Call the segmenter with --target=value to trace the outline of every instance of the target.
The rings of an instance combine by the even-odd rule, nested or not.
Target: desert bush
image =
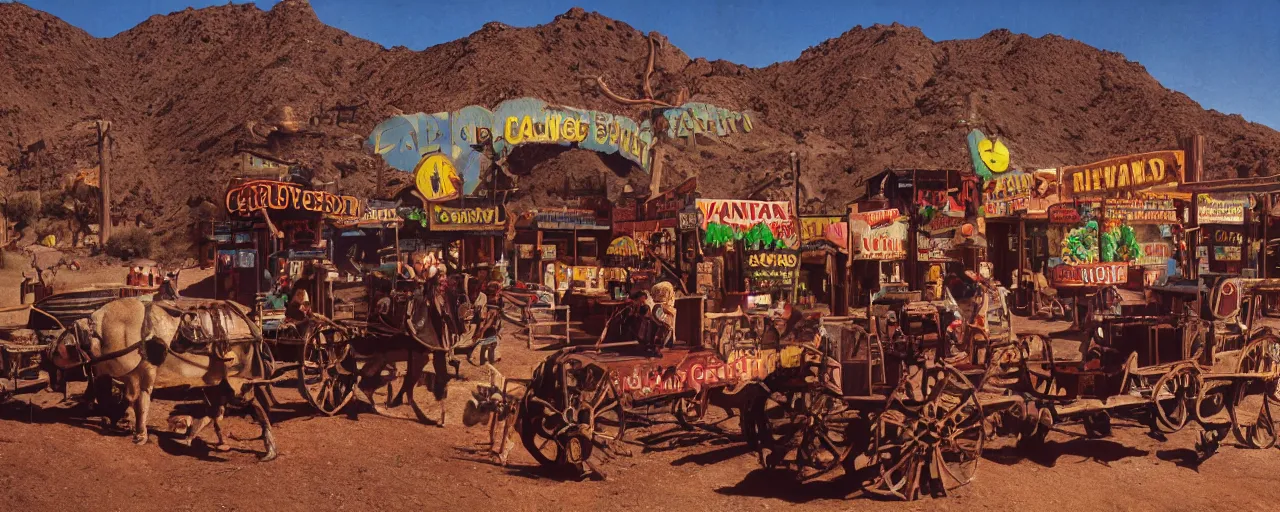
[[[125,259],[137,257],[150,258],[154,250],[154,236],[146,229],[136,228],[127,228],[112,235],[105,245],[105,250],[108,255]]]
[[[26,191],[17,193],[9,196],[5,202],[4,207],[4,212],[9,219],[18,223],[20,227],[32,224],[38,218],[42,208],[39,193],[32,191]]]

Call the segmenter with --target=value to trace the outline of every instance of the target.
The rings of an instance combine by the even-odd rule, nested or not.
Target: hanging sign
[[[1250,199],[1246,197],[1240,198],[1219,199],[1207,194],[1199,194],[1196,196],[1198,223],[1203,224],[1219,224],[1242,225],[1244,221],[1244,212],[1250,205]]]
[[[437,205],[433,205],[429,219],[430,229],[434,231],[500,231],[505,229],[505,218],[501,205],[462,208],[448,207]]]
[[[1180,150],[1152,152],[1112,158],[1081,166],[1064,167],[1060,169],[1061,195],[1064,199],[1074,197],[1099,197],[1113,192],[1138,190],[1168,183],[1181,183],[1184,169],[1184,152]]]
[[[998,175],[984,184],[982,197],[984,215],[988,217],[1009,217],[1026,210],[1034,188],[1034,179],[1032,175],[1016,171],[1011,171]]]
[[[1162,266],[1166,265],[1168,260],[1173,257],[1172,246],[1166,242],[1141,243],[1142,256],[1136,260],[1136,264],[1142,266]]]
[[[552,260],[556,258],[556,246],[553,244],[540,245],[541,259],[546,260]]]
[[[1128,271],[1129,265],[1125,263],[1094,263],[1078,265],[1059,265],[1051,269],[1051,279],[1056,286],[1094,286],[1124,284],[1128,282]]]
[[[1164,199],[1108,199],[1104,201],[1105,217],[1110,220],[1117,220],[1125,224],[1133,225],[1152,224],[1178,224],[1178,213],[1172,200]]]
[[[748,279],[751,291],[774,291],[784,289],[789,289],[794,286],[795,270],[799,263],[799,256],[795,250],[766,250],[764,251],[746,251],[743,262],[744,276]]]
[[[906,257],[907,224],[897,209],[888,209],[868,212],[851,213],[848,228],[852,238],[852,260],[900,260]]]
[[[740,232],[747,232],[758,224],[764,223],[772,232],[775,238],[782,240],[787,247],[798,247],[799,241],[790,201],[761,201],[706,199],[697,199],[696,204],[701,216],[701,229],[705,231],[711,222],[726,225]]]
[[[357,198],[352,196],[338,195],[323,191],[303,189],[301,185],[294,183],[270,180],[252,180],[233,187],[228,190],[225,199],[225,205],[229,213],[244,216],[260,210],[297,211],[317,213],[340,218],[357,218],[364,213],[364,204]]]

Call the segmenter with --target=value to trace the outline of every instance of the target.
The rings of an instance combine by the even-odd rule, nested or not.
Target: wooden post
[[[113,137],[110,132],[111,121],[97,120],[96,125],[99,162],[99,181],[101,208],[100,217],[99,247],[104,247],[111,236],[110,184],[110,145]]]
[[[1271,208],[1270,193],[1262,193],[1262,199],[1261,232],[1261,249],[1259,255],[1259,277],[1264,278],[1270,278],[1267,254],[1269,241],[1268,226],[1271,217],[1270,212]]]
[[[1184,166],[1185,164],[1184,181],[1188,183],[1196,183],[1202,180],[1203,174],[1202,160],[1203,144],[1203,135],[1193,135],[1184,138],[1178,143],[1185,154]],[[1194,279],[1198,278],[1199,266],[1198,248],[1201,232],[1197,229],[1192,236],[1186,237],[1187,253],[1186,259],[1189,263],[1185,273],[1187,277]],[[1193,193],[1190,206],[1189,224],[1195,228],[1199,228],[1197,196]]]

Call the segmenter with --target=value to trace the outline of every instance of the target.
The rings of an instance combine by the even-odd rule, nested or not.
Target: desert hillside
[[[109,118],[116,136],[113,186],[116,211],[132,219],[139,213],[173,236],[202,198],[220,202],[235,144],[263,144],[245,125],[270,126],[288,106],[303,133],[276,141],[274,150],[352,193],[370,194],[380,162],[362,144],[376,123],[395,113],[438,112],[529,96],[552,103],[638,115],[605,97],[594,82],[598,75],[623,96],[639,96],[649,48],[645,34],[623,22],[575,8],[537,27],[517,28],[491,22],[465,38],[418,51],[382,47],[321,23],[305,0],[285,0],[266,12],[252,5],[230,5],[158,15],[114,37],[97,39],[53,16],[16,3],[0,4],[0,169],[4,191],[56,187],[60,178],[97,165],[90,119]],[[693,100],[756,113],[755,129],[747,134],[667,151],[665,182],[670,185],[696,173],[704,196],[738,197],[786,164],[789,151],[799,152],[811,195],[807,209],[837,211],[858,192],[859,178],[888,167],[967,168],[964,134],[974,127],[1006,139],[1020,168],[1084,163],[1110,155],[1174,147],[1178,136],[1197,132],[1207,137],[1206,171],[1211,178],[1271,172],[1269,161],[1280,155],[1280,132],[1201,107],[1186,96],[1161,86],[1138,62],[1058,36],[1035,38],[1000,30],[972,40],[933,42],[917,29],[898,25],[859,27],[804,51],[797,59],[760,69],[688,56],[660,35],[653,81],[655,96],[671,101],[683,86]],[[521,203],[558,202],[564,179],[601,176],[642,186],[649,176],[591,152],[554,147],[526,152],[512,167],[523,175]],[[352,121],[334,124],[335,106],[358,106]]]

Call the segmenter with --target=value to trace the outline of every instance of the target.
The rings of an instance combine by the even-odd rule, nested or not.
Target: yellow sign
[[[1000,140],[983,139],[978,142],[978,151],[983,161],[990,170],[994,173],[1000,173],[1005,171],[1009,168],[1010,156],[1008,149]]]
[[[460,195],[461,181],[457,171],[449,159],[442,154],[437,153],[428,156],[420,161],[415,171],[415,179],[417,189],[427,201],[443,201],[456,198]]]
[[[1112,158],[1081,166],[1064,167],[1060,169],[1061,194],[1064,199],[1077,197],[1100,196],[1119,191],[1136,191],[1168,183],[1181,183],[1184,163],[1184,151],[1178,150],[1146,153]]]

